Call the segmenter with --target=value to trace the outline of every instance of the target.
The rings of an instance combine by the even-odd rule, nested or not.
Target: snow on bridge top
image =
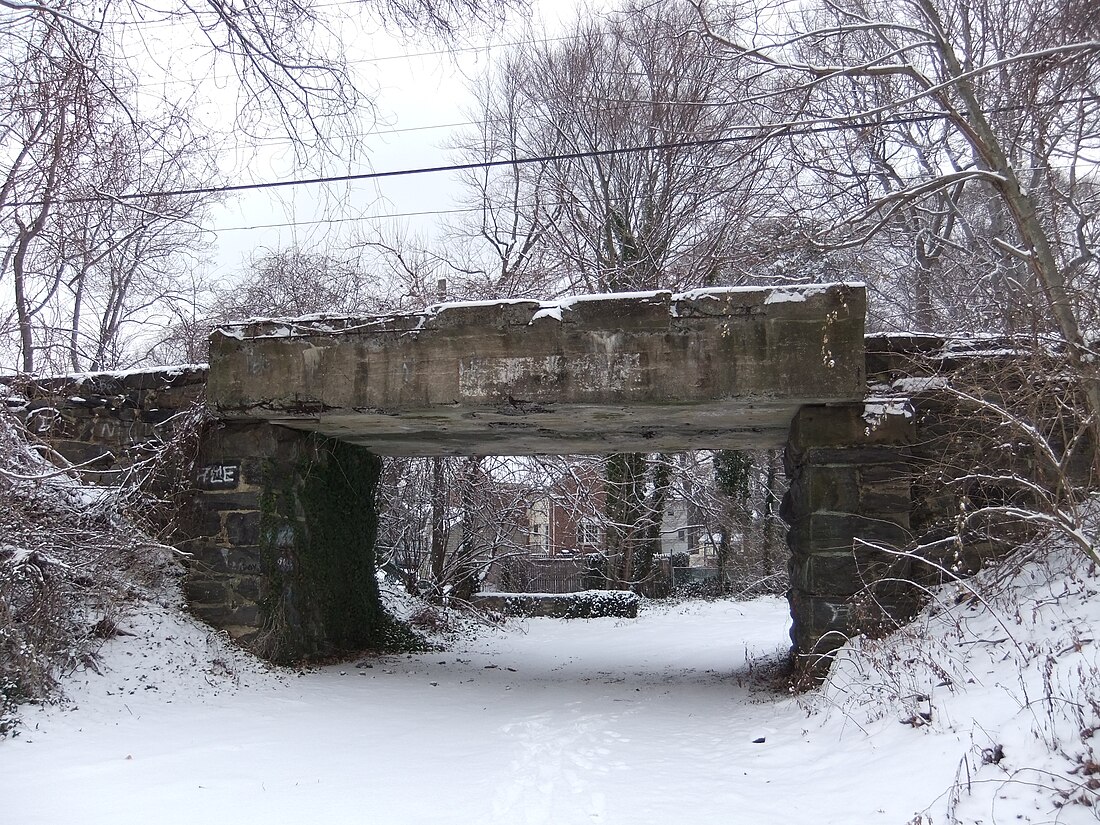
[[[291,319],[254,319],[222,327],[212,335],[208,399],[222,418],[272,421],[362,444],[382,454],[515,454],[670,450],[722,446],[754,447],[782,445],[795,410],[803,404],[860,400],[864,394],[864,321],[867,297],[861,284],[840,283],[797,287],[705,289],[679,294],[656,292],[580,296],[551,302],[522,299],[441,304],[420,312],[358,318],[319,316]]]

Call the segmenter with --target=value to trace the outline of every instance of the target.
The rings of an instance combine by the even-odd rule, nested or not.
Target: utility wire
[[[484,161],[383,171],[243,184],[235,184],[112,194],[107,193],[66,199],[55,199],[55,203],[77,204],[116,201],[130,201],[154,198],[253,191],[330,183],[344,183],[449,172],[457,172],[504,167],[516,167],[534,164],[638,154],[643,152],[696,148],[741,142],[772,139],[785,135],[806,135],[854,129],[935,121],[946,117],[943,113],[881,120],[868,123],[835,123],[825,126],[809,127],[798,124],[779,124],[768,127],[744,127],[757,129],[752,133],[711,138],[640,145],[600,150],[591,150],[500,160]],[[8,207],[42,206],[43,200],[12,202]]]
[[[484,211],[482,207],[463,207],[459,208],[416,211],[396,213],[366,214],[362,215],[336,218],[322,218],[249,225],[203,228],[203,231],[214,233],[241,231],[253,231],[269,229],[305,227],[309,226],[332,225],[357,222],[458,214],[466,214]],[[530,205],[524,204],[518,208],[524,208]]]
[[[745,134],[640,145],[600,150],[588,150],[528,157],[411,168],[373,172],[251,183],[158,190],[114,194],[108,193],[71,198],[58,198],[52,202],[74,204],[105,202],[122,202],[155,198],[211,194],[222,194],[332,183],[346,183],[441,173],[466,171],[638,154],[652,151],[697,148],[742,142],[771,140],[783,136],[801,136],[839,131],[931,122],[946,119],[946,114],[935,113],[855,122],[830,122],[826,125],[813,126],[811,121],[796,121],[759,127],[742,127],[755,130]],[[9,208],[46,205],[41,199],[3,204]],[[987,114],[1024,108],[1021,104],[986,111]],[[1058,100],[1045,103],[1078,102]]]
[[[219,227],[200,227],[203,231],[212,233],[321,226],[332,226],[341,224],[423,217],[481,213],[495,209],[490,203],[482,205],[388,213],[373,213],[339,217],[326,217],[298,220],[290,220],[267,223]],[[567,201],[549,202],[510,203],[499,208],[518,212],[540,209],[550,210],[575,206],[588,207],[604,203],[603,200],[572,198]],[[753,186],[752,193],[759,195],[778,195],[788,190],[787,186],[770,184],[765,186]],[[617,203],[631,200],[629,196],[609,196],[608,200]]]
[[[492,124],[504,124],[509,120],[505,117],[491,117],[486,118],[404,127],[395,127],[359,132],[347,132],[334,135],[332,139],[340,141],[445,129],[456,129],[462,127],[482,127]],[[648,111],[654,106],[677,106],[694,105],[675,100],[640,100],[622,102],[586,110],[586,113],[606,114],[641,109]],[[1100,96],[1085,95],[1073,98],[1050,99],[1029,104],[1017,104],[982,110],[987,114],[1003,113],[1044,106],[1100,102]],[[290,136],[262,136],[254,138],[254,143],[268,145],[292,145],[296,141]],[[739,99],[707,104],[709,108],[743,105]]]

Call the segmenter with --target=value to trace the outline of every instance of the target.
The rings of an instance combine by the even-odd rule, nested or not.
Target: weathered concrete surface
[[[796,417],[785,452],[785,464],[790,485],[780,511],[790,527],[787,538],[792,555],[789,564],[792,625],[791,636],[795,649],[812,668],[855,633],[873,631],[891,617],[905,616],[913,603],[912,588],[898,586],[907,578],[909,558],[901,553],[911,540],[912,478],[912,446],[916,438],[913,408],[903,398],[854,404],[802,408]]]
[[[553,305],[529,300],[443,305],[415,314],[364,318],[250,322],[223,328],[212,337],[208,399],[217,416],[224,419],[263,420],[317,432],[388,455],[580,453],[783,445],[795,410],[804,405],[860,400],[865,393],[863,336],[866,296],[861,285],[836,284],[797,287],[702,290],[675,296],[668,292],[573,298]]]

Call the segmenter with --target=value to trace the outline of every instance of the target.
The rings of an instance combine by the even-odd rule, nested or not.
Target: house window
[[[589,546],[598,545],[600,541],[600,529],[598,524],[590,523],[581,523],[578,529],[578,536],[579,544]]]
[[[549,537],[543,529],[545,525],[538,523],[529,524],[528,545],[531,548],[544,551],[548,549],[548,541]]]

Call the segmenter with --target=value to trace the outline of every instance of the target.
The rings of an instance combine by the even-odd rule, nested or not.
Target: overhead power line
[[[765,127],[753,127],[755,132],[711,138],[648,144],[600,150],[589,150],[528,157],[411,168],[384,171],[251,183],[158,190],[113,194],[107,193],[53,201],[73,204],[103,202],[122,202],[154,198],[209,194],[221,194],[333,183],[344,183],[450,172],[455,172],[636,154],[653,151],[695,148],[741,142],[771,139],[786,135],[805,135],[853,129],[865,129],[872,126],[893,125],[927,122],[942,119],[945,115],[934,114],[881,120],[870,123],[837,123],[813,127],[796,124],[781,124]],[[11,207],[44,205],[42,201],[31,200],[7,204]]]
[[[482,211],[482,207],[460,207],[458,208],[412,211],[393,213],[365,214],[352,216],[319,218],[304,220],[293,220],[269,223],[220,227],[204,227],[204,231],[215,233],[241,231],[255,231],[269,229],[294,228],[310,226],[327,226],[366,221],[389,220],[459,214],[469,214]]]
[[[812,125],[813,121],[802,121],[745,128],[744,134],[647,144],[601,150],[597,149],[528,157],[431,166],[372,172],[250,183],[144,191],[114,194],[106,193],[73,198],[55,199],[55,203],[77,204],[103,202],[123,202],[164,197],[231,193],[323,184],[356,182],[441,173],[447,173],[626,155],[655,151],[696,148],[742,142],[769,140],[784,136],[800,136],[849,130],[932,122],[947,119],[943,112],[854,122],[828,122],[824,125]],[[3,204],[8,207],[41,206],[44,202],[39,199]],[[986,110],[987,114],[1023,108],[1018,105]],[[1060,101],[1044,101],[1044,104],[1071,102]]]

